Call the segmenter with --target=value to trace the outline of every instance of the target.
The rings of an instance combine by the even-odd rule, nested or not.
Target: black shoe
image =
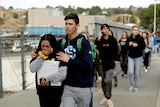
[[[124,77],[124,74],[122,74],[122,77]]]
[[[117,87],[118,86],[118,82],[114,82],[114,86]]]

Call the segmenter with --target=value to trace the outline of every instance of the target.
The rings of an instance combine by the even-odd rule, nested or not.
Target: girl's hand
[[[130,43],[129,41],[129,46],[132,46],[133,44],[132,40]]]
[[[139,45],[137,43],[133,43],[133,47],[137,47]]]
[[[31,58],[33,59],[38,56],[37,51],[35,48],[31,53]]]
[[[46,82],[46,78],[42,77],[40,78],[41,82],[40,80],[41,83],[39,83],[43,86],[48,86],[48,83]]]

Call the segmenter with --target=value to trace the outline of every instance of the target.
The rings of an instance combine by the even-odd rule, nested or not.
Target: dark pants
[[[150,52],[146,52],[148,53],[145,53],[144,60],[143,64],[144,62],[144,68],[145,66],[146,70],[149,65],[149,60]]]
[[[59,86],[47,86],[49,87],[38,86],[37,89],[37,94],[39,95],[40,107],[60,107],[61,102],[61,98],[63,91],[63,87]]]
[[[121,68],[125,75],[126,73],[127,75],[128,65],[127,67],[128,63],[127,58],[127,54],[121,54],[120,59],[120,64]]]
[[[113,69],[110,69],[106,71],[105,72],[102,79],[102,88],[104,96],[108,99],[110,99],[112,95],[112,85],[113,73],[114,73]]]

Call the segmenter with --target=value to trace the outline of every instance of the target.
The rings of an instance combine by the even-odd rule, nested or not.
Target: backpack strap
[[[82,50],[82,45],[81,45],[83,37],[82,37],[78,39],[77,40],[77,48],[80,53]],[[61,47],[63,50],[66,42],[66,38],[63,38],[61,42]]]
[[[95,60],[96,58],[96,49],[94,44],[92,43],[90,43],[92,51],[92,60]]]
[[[81,45],[83,37],[82,37],[78,39],[77,40],[77,47],[79,52],[83,51],[82,50],[82,45]]]
[[[63,50],[66,42],[66,39],[64,37],[61,42],[61,47]]]

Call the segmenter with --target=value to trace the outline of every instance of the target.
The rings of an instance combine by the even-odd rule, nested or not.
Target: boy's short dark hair
[[[79,25],[79,18],[77,14],[78,13],[71,13],[67,15],[67,17],[66,15],[64,19],[65,21],[69,19],[73,19],[77,25],[78,23]]]

